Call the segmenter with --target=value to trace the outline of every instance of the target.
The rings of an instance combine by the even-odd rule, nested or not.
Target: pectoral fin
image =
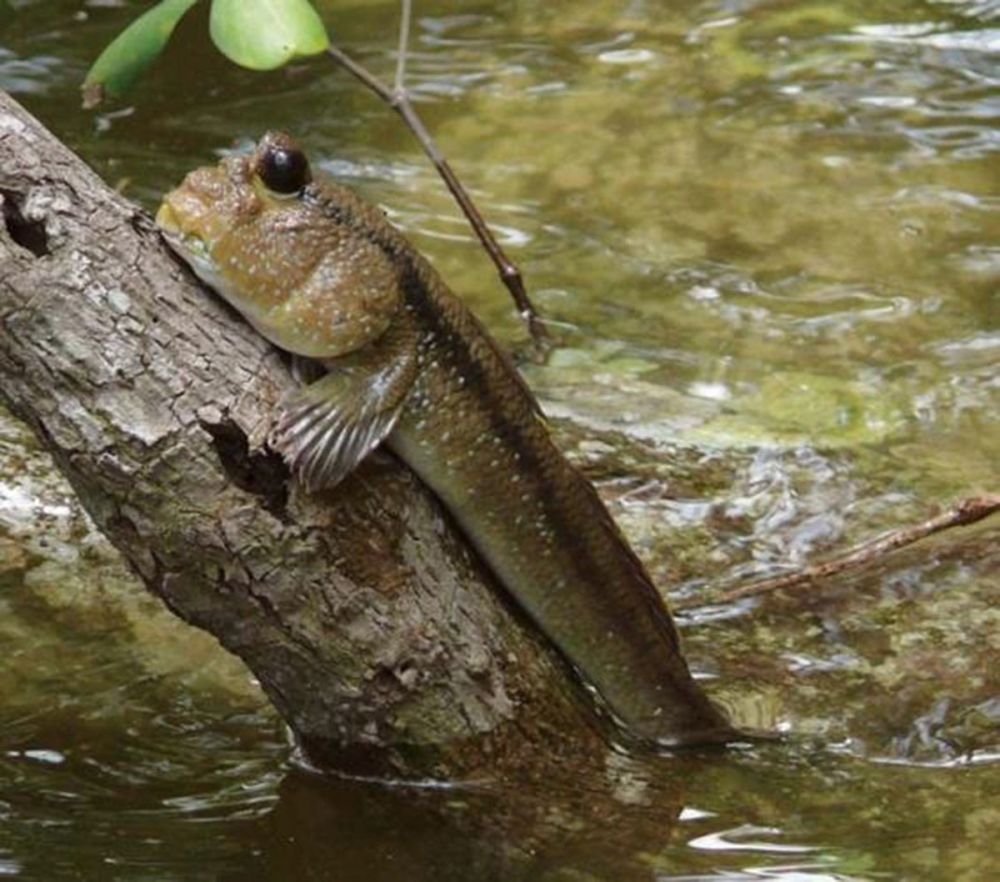
[[[289,395],[279,406],[279,415],[270,439],[270,445],[284,455],[294,473],[310,492],[335,486],[391,432],[416,375],[416,358],[414,349],[382,346],[356,352],[328,363],[329,374]]]

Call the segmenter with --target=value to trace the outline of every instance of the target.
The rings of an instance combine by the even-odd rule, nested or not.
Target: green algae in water
[[[832,446],[875,444],[903,434],[908,420],[907,401],[901,397],[898,401],[887,400],[887,391],[866,387],[862,384],[803,372],[780,371],[763,378],[758,391],[741,399],[734,407],[739,412],[723,414],[700,427],[695,436],[706,439],[737,439],[743,443],[793,443],[807,441]]]

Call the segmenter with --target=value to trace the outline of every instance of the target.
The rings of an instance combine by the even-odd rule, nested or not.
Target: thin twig
[[[390,105],[394,105],[395,101],[393,90],[338,48],[334,46],[330,46],[327,51],[334,61],[347,70],[367,87],[378,95],[383,100]]]
[[[399,43],[397,55],[397,63],[394,87],[397,94],[405,92],[405,78],[411,20],[412,6],[411,0],[401,0],[401,15],[399,33]]]
[[[764,580],[727,591],[709,601],[698,600],[676,605],[678,609],[703,606],[707,603],[721,604],[785,589],[795,589],[813,585],[822,580],[846,571],[862,569],[876,562],[886,555],[941,531],[978,522],[1000,510],[1000,494],[962,499],[947,511],[918,524],[892,531],[881,537],[861,544],[843,554],[823,562],[808,566],[796,572]]]
[[[507,256],[486,223],[473,201],[431,136],[413,106],[405,82],[411,14],[411,0],[401,0],[401,14],[400,35],[394,89],[390,87],[366,68],[335,46],[327,49],[329,56],[395,110],[410,129],[439,173],[496,267],[501,280],[513,297],[517,310],[526,323],[536,348],[543,356],[550,347],[549,335],[527,293],[520,270]]]

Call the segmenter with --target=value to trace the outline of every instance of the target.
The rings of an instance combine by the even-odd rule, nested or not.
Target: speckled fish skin
[[[360,356],[363,370],[409,352],[414,370],[405,372],[405,396],[386,443],[438,496],[506,590],[596,692],[613,718],[632,738],[664,747],[732,740],[739,736],[693,680],[683,658],[674,624],[644,569],[586,478],[566,460],[553,442],[534,399],[502,351],[429,265],[375,208],[331,181],[311,182],[294,200],[272,198],[254,177],[252,157],[227,159],[218,168],[197,170],[166,198],[158,219],[182,255],[275,344],[320,360],[332,371]]]

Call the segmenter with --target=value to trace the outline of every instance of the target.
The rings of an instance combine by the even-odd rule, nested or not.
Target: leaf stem
[[[430,134],[413,105],[405,85],[406,66],[412,11],[410,0],[401,0],[401,14],[400,35],[394,87],[390,87],[370,71],[339,48],[332,46],[326,50],[329,56],[397,112],[411,131],[435,167],[495,266],[501,280],[510,293],[520,315],[527,325],[538,355],[543,358],[552,345],[543,322],[528,295],[520,268],[506,255],[465,188]]]
[[[397,55],[397,62],[394,87],[397,95],[405,92],[405,79],[412,11],[412,0],[401,0],[401,15],[399,33],[399,43]]]

